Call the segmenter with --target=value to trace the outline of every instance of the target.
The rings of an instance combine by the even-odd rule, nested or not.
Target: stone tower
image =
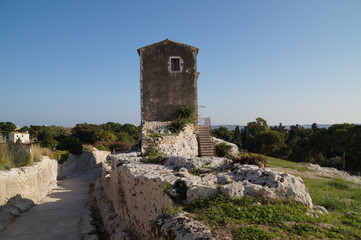
[[[199,73],[197,71],[197,60],[198,48],[166,39],[166,40],[149,45],[138,49],[138,53],[140,57],[140,78],[141,100],[141,119],[142,123],[149,121],[160,121],[158,122],[170,121],[176,112],[183,106],[194,106],[196,110],[198,102],[197,97],[197,81]]]

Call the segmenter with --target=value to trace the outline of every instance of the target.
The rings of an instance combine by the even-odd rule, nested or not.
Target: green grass
[[[237,198],[230,199],[222,195],[218,195],[204,200],[198,200],[187,205],[182,209],[195,215],[197,219],[208,223],[216,229],[220,229],[227,231],[228,226],[233,226],[231,231],[233,239],[341,239],[361,239],[361,186],[350,182],[340,178],[329,176],[323,176],[314,171],[305,167],[303,163],[297,163],[265,156],[268,160],[267,164],[274,167],[279,167],[293,169],[300,171],[297,175],[302,177],[315,205],[320,205],[325,207],[329,212],[329,214],[321,214],[316,218],[306,213],[310,210],[296,202],[285,202],[281,203],[261,204],[256,198],[246,197],[241,199]]]
[[[361,213],[361,189],[360,185],[355,184],[342,179],[337,178],[333,179],[316,179],[304,177],[303,178],[305,185],[309,192],[315,205],[319,205],[323,206],[330,211],[335,211],[346,212],[348,211]]]
[[[236,230],[233,232],[233,236],[235,240],[253,240],[262,239],[267,240],[275,238],[277,236],[276,234],[260,228],[256,226],[246,226],[246,227]]]
[[[222,195],[217,195],[204,200],[197,200],[184,207],[185,211],[195,214],[197,219],[206,222],[216,228],[220,228],[227,229],[227,225],[235,225],[240,227],[232,232],[233,239],[361,239],[361,213],[347,214],[333,213],[325,215],[321,215],[317,218],[313,217],[308,214],[308,208],[296,202],[281,202],[264,205],[259,203],[257,199],[251,197],[237,198],[228,198]]]
[[[257,156],[265,158],[267,161],[267,165],[271,166],[272,167],[277,167],[288,168],[297,170],[301,172],[311,172],[315,171],[310,169],[306,167],[305,167],[304,163],[293,162],[285,160],[267,156],[261,154],[251,153],[244,153],[240,155],[243,156]]]

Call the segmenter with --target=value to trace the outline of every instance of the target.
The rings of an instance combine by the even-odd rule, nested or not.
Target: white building
[[[30,136],[28,132],[10,132],[8,136],[8,141],[14,142],[14,143],[18,141],[19,139],[21,142],[22,143],[29,143],[30,141]]]

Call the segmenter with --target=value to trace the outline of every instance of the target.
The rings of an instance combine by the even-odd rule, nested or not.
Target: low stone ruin
[[[154,144],[157,148],[161,152],[166,155],[170,155],[183,156],[193,157],[198,156],[198,144],[196,132],[194,125],[189,125],[182,131],[178,134],[174,134],[170,132],[168,128],[171,122],[157,122],[159,121],[152,122],[146,121],[142,126],[141,136],[142,142],[142,151],[144,152],[149,144]]]
[[[231,197],[242,197],[248,195],[257,197],[267,202],[283,200],[295,200],[308,207],[313,207],[312,200],[301,178],[287,173],[279,172],[251,165],[233,165],[230,159],[213,157],[207,158],[172,156],[167,159],[164,165],[143,163],[140,153],[129,153],[125,154],[110,155],[110,163],[104,165],[102,177],[97,180],[95,188],[98,206],[101,210],[105,225],[113,239],[129,239],[133,236],[138,239],[213,239],[208,228],[202,223],[196,221],[181,213],[174,215],[166,214],[167,210],[180,200],[186,202],[209,197],[213,195],[222,193]],[[184,197],[180,191],[179,186],[181,182],[186,189]]]

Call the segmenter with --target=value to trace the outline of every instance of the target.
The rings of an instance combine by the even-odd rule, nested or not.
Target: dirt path
[[[88,193],[89,187],[89,183],[95,178],[101,175],[101,169],[93,169],[77,175],[70,179],[62,180],[58,182],[58,187],[49,194],[40,202],[28,211],[24,213],[12,223],[8,225],[6,229],[0,232],[0,239],[3,240],[80,240],[79,223],[89,197]]]

